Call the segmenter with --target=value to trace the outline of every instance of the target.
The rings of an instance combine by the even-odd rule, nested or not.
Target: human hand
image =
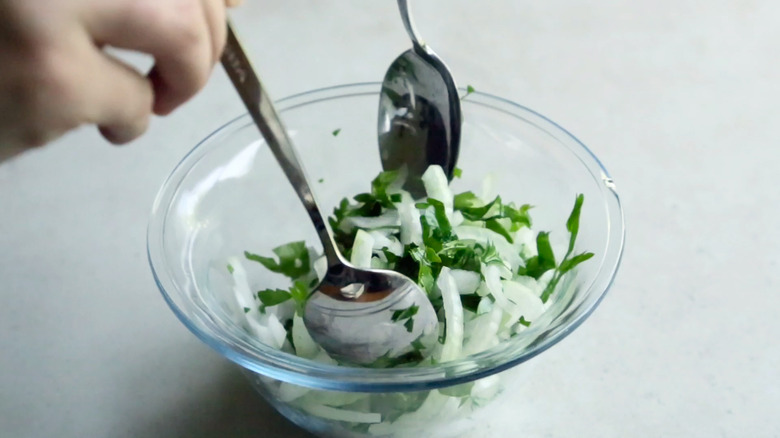
[[[105,138],[116,144],[126,143],[136,138],[146,130],[151,114],[166,115],[191,97],[204,86],[215,63],[219,60],[226,38],[225,7],[237,5],[242,0],[0,0],[0,160],[28,148],[42,145],[83,124],[96,124]],[[144,75],[104,51],[106,45],[141,52],[154,56],[155,63],[150,72]]]

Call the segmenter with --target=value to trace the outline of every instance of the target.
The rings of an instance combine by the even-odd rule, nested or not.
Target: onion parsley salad
[[[578,195],[566,224],[569,235],[568,247],[562,258],[556,258],[547,231],[532,231],[531,206],[506,202],[499,196],[486,200],[470,191],[453,195],[441,166],[433,165],[421,177],[428,197],[416,201],[402,187],[404,176],[398,171],[383,171],[372,182],[370,191],[341,201],[328,219],[338,246],[345,258],[358,267],[390,269],[414,279],[426,293],[438,315],[440,336],[431,353],[423,360],[422,345],[412,345],[412,352],[399,358],[383,358],[370,366],[379,367],[422,365],[456,360],[490,348],[526,329],[545,311],[562,277],[593,256],[590,252],[574,253],[584,195]],[[236,297],[246,319],[242,322],[252,334],[270,346],[302,357],[332,364],[336,363],[312,339],[303,323],[303,310],[309,294],[323,276],[326,268],[324,257],[301,240],[276,247],[273,258],[245,251],[245,260],[259,263],[272,272],[287,276],[291,281],[291,288],[252,291],[240,258],[232,257],[227,268],[233,278]],[[411,332],[417,308],[412,307],[394,312],[393,320]],[[460,177],[460,169],[456,169],[455,176]]]

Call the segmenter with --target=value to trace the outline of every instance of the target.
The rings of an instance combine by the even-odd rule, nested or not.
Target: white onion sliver
[[[450,221],[451,226],[454,227],[459,226],[464,223],[465,219],[463,215],[460,211],[454,211],[452,217]]]
[[[323,418],[332,420],[357,423],[381,423],[381,416],[379,413],[367,412],[361,412],[338,408],[317,404],[310,404],[306,403],[303,407],[306,411],[313,415]]]
[[[255,297],[250,288],[246,271],[243,266],[241,260],[236,257],[231,257],[227,259],[229,264],[232,267],[233,289],[236,300],[242,311],[246,308],[250,309],[249,313],[257,312],[257,308],[258,306],[255,300]]]
[[[494,375],[477,380],[472,387],[471,395],[478,403],[492,400],[497,395],[501,388],[501,378],[497,375]]]
[[[478,305],[477,312],[478,316],[479,315],[490,312],[493,308],[494,307],[493,303],[489,297],[482,297]]]
[[[458,290],[461,295],[466,295],[475,293],[480,284],[481,280],[480,274],[476,272],[458,269],[451,269],[450,274],[455,280]]]
[[[313,268],[316,273],[318,280],[321,280],[325,275],[327,271],[327,260],[324,255],[316,259],[312,264]]]
[[[352,249],[350,260],[351,263],[357,267],[366,268],[371,268],[371,259],[373,252],[374,239],[369,233],[361,229],[360,228],[357,232]]]
[[[290,402],[295,400],[305,395],[311,391],[311,389],[301,386],[285,382],[281,382],[279,389],[278,394],[280,401],[285,402]]]
[[[402,202],[397,205],[398,212],[400,219],[400,239],[402,244],[407,245],[414,243],[419,246],[423,244],[422,227],[420,220],[420,214],[414,203],[414,200],[408,192],[402,192]]]
[[[292,337],[294,346],[297,355],[309,359],[315,358],[320,348],[312,338],[305,326],[302,318],[297,313],[293,316]]]
[[[374,240],[373,250],[380,253],[382,249],[386,249],[390,252],[399,257],[403,255],[404,246],[395,237],[389,236],[381,230],[372,230],[368,232]]]
[[[278,348],[282,348],[286,340],[287,334],[283,324],[279,320],[275,315],[271,314],[261,315],[267,317],[263,319],[267,319],[266,325],[269,329],[273,337],[275,344]],[[262,324],[262,318],[261,321]]]
[[[499,343],[497,336],[502,318],[503,314],[503,310],[499,306],[494,306],[490,312],[479,316],[473,326],[469,338],[464,344],[463,355],[467,356],[478,353],[494,346]]]
[[[500,273],[499,269],[496,265],[490,264],[486,265],[482,264],[482,273],[485,279],[485,282],[490,293],[494,299],[496,304],[508,311],[510,308],[511,304],[503,293],[503,286],[500,279]]]
[[[278,343],[278,338],[274,333],[274,332],[268,325],[268,318],[264,315],[258,315],[262,317],[260,321],[257,318],[248,316],[247,321],[251,332],[258,340],[272,348],[281,349],[283,345],[283,341]]]
[[[388,211],[379,216],[373,217],[360,217],[356,216],[348,217],[343,222],[354,228],[355,227],[366,229],[374,229],[395,226],[399,226],[400,222],[399,215],[397,210],[388,210]]]
[[[443,203],[448,218],[452,218],[454,201],[454,197],[450,189],[448,180],[442,168],[437,165],[431,165],[421,177],[424,187],[429,198],[435,199]]]
[[[346,392],[336,391],[315,390],[306,395],[306,403],[311,405],[315,404],[319,404],[336,407],[348,405],[352,404],[361,400],[367,399],[372,395],[365,393]]]
[[[463,310],[456,284],[454,278],[451,276],[449,268],[443,267],[437,281],[437,285],[442,295],[445,312],[445,322],[446,326],[445,331],[446,336],[440,359],[441,362],[450,361],[456,359],[460,356],[462,348],[464,323],[463,316]]]
[[[520,309],[524,318],[529,322],[534,320],[544,312],[544,305],[539,297],[532,290],[517,282],[511,281],[503,281],[503,289],[506,297],[517,305]]]

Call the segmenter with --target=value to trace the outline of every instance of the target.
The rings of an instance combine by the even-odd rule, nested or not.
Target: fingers
[[[98,52],[93,52],[92,65],[90,69],[92,77],[89,88],[87,101],[91,102],[88,112],[88,117],[92,123],[97,124],[102,135],[109,141],[116,144],[123,144],[135,139],[146,131],[153,106],[154,97],[153,88],[150,80],[140,74],[134,69],[108,55]]]
[[[69,84],[67,95],[69,96],[71,111],[78,115],[78,122],[96,124],[105,138],[115,144],[126,143],[141,135],[147,128],[152,110],[154,96],[150,80],[136,70],[103,51],[96,49],[89,37],[85,34],[80,44],[75,44],[71,57],[79,62],[71,62],[62,70],[68,72],[63,74],[61,84]]]
[[[212,64],[218,63],[225,44],[227,35],[226,20],[226,13],[224,0],[201,0],[204,4],[204,10],[207,23],[211,37],[212,57]]]
[[[135,1],[95,2],[95,7],[85,19],[89,31],[97,43],[148,53],[155,58],[155,64],[148,76],[153,86],[154,94],[153,110],[156,114],[165,115],[190,98],[205,85],[224,42],[225,25],[223,0],[133,0]]]

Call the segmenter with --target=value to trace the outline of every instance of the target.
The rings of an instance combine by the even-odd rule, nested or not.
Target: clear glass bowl
[[[464,176],[453,181],[453,191],[479,190],[486,175],[493,174],[496,190],[504,200],[531,204],[535,230],[550,230],[553,247],[565,247],[568,239],[565,223],[577,193],[585,194],[577,251],[591,251],[596,255],[560,285],[549,310],[526,331],[493,348],[461,360],[420,368],[373,369],[342,367],[314,362],[270,348],[246,332],[231,310],[232,289],[225,279],[225,260],[248,251],[265,254],[280,244],[303,239],[316,247],[318,243],[314,229],[288,182],[248,116],[235,118],[196,146],[181,162],[164,183],[155,201],[148,231],[148,256],[157,284],[174,313],[202,341],[242,367],[256,389],[288,419],[321,436],[348,437],[457,437],[491,417],[487,406],[518,390],[524,363],[568,335],[593,312],[611,284],[620,262],[624,237],[623,215],[614,183],[593,153],[560,126],[527,108],[498,97],[476,92],[463,101],[464,124],[459,164]],[[365,191],[380,168],[376,131],[379,83],[338,86],[299,94],[278,101],[278,108],[304,163],[321,207],[327,213],[343,198]],[[254,288],[287,287],[284,281],[258,267],[247,273]]]

